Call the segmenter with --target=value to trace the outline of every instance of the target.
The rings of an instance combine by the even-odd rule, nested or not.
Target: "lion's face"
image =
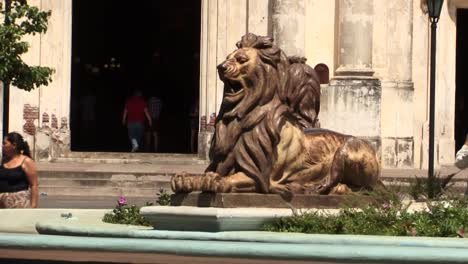
[[[257,63],[258,56],[256,50],[252,48],[241,48],[231,53],[226,59],[226,60],[217,66],[218,71],[220,78],[225,84],[225,99],[232,102],[236,102],[240,100],[244,97],[245,93],[245,89],[250,86],[248,82],[249,78],[254,70]]]

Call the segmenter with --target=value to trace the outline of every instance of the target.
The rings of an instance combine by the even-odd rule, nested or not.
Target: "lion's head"
[[[218,71],[220,78],[224,83],[223,114],[225,118],[232,118],[236,117],[242,119],[253,107],[265,104],[272,101],[273,97],[280,87],[284,86],[286,79],[285,71],[288,64],[287,58],[281,50],[273,45],[273,40],[268,37],[261,37],[250,33],[242,37],[241,41],[237,43],[238,49],[227,56],[226,60],[218,65]]]

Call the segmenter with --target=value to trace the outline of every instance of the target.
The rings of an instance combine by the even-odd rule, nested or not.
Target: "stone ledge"
[[[171,195],[171,205],[176,206],[216,207],[221,208],[236,208],[236,207],[251,208],[314,208],[318,209],[323,208],[341,208],[372,203],[372,197],[356,195],[295,195],[285,201],[280,195],[274,194],[242,193],[203,193],[195,192],[193,193],[180,193]]]
[[[203,207],[181,206],[145,206],[140,209],[141,214],[156,230],[190,231],[209,232],[238,231],[247,231],[260,230],[264,224],[270,223],[276,219],[281,217],[290,216],[294,213],[289,209],[279,209],[273,210],[270,208],[225,208]]]

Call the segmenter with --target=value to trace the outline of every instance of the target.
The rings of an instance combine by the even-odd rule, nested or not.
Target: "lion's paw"
[[[337,195],[342,195],[349,194],[353,192],[347,185],[343,184],[338,184],[337,186],[333,187],[333,188],[330,192],[330,194]]]
[[[232,187],[226,179],[226,177],[222,177],[218,174],[213,172],[207,172],[203,178],[203,181],[201,186],[201,190],[204,192],[226,193],[230,192]]]
[[[199,191],[201,188],[202,178],[204,177],[197,175],[190,175],[185,172],[182,172],[184,173],[174,175],[171,179],[171,187],[173,192],[178,193],[189,193],[193,191]]]

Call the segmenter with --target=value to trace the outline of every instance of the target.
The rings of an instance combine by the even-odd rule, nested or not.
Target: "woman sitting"
[[[29,146],[28,144],[19,133],[11,132],[4,137],[2,148],[3,155],[2,159],[2,163],[0,167],[0,208],[36,208],[38,199],[38,180],[36,167],[35,163],[31,157]]]

